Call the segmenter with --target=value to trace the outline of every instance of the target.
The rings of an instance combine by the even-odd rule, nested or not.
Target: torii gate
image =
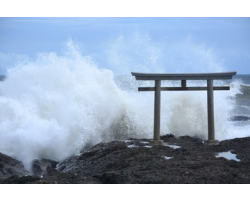
[[[154,106],[154,137],[150,144],[157,145],[162,145],[164,142],[160,138],[160,125],[161,95],[161,91],[196,91],[207,90],[207,101],[208,123],[208,140],[203,141],[205,144],[212,145],[218,144],[218,140],[215,140],[214,119],[214,105],[213,90],[230,90],[230,86],[213,86],[213,80],[217,80],[232,79],[233,75],[236,75],[237,72],[210,73],[200,73],[168,74],[143,73],[131,72],[132,76],[135,76],[136,80],[151,80],[155,81],[155,87],[139,87],[137,91],[155,91]],[[188,80],[207,80],[207,87],[187,87],[186,82]],[[181,87],[161,87],[161,80],[181,80]]]

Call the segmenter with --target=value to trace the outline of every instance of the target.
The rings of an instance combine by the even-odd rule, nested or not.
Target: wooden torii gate
[[[136,80],[142,80],[146,81],[150,80],[155,81],[155,87],[139,87],[137,91],[155,91],[154,104],[154,137],[150,144],[157,145],[162,145],[164,142],[160,138],[160,125],[161,95],[161,91],[198,91],[207,90],[207,101],[208,123],[208,140],[203,141],[205,144],[212,145],[218,144],[218,140],[215,140],[214,117],[214,103],[213,90],[230,90],[230,86],[213,86],[213,80],[219,80],[232,79],[233,75],[236,75],[236,72],[211,73],[195,73],[173,74],[165,74],[145,73],[141,73],[131,72],[132,76],[135,76]],[[186,80],[207,80],[207,87],[187,87]],[[181,80],[181,87],[161,87],[161,80]]]

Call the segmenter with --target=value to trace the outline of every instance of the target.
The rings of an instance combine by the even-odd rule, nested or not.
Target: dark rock
[[[13,175],[5,179],[1,182],[0,183],[5,184],[26,184],[33,183],[35,181],[40,180],[40,178],[35,176],[29,176],[31,175],[25,176],[21,176]]]
[[[1,153],[0,154],[0,178],[2,179],[6,177],[8,177],[14,175],[22,176],[30,174],[24,167],[22,163],[19,161],[15,159]]]
[[[82,150],[79,155],[70,157],[49,170],[48,169],[42,178],[34,176],[30,177],[10,177],[3,182],[6,183],[12,183],[63,184],[207,184],[250,184],[250,137],[232,139],[222,141],[217,145],[205,145],[201,139],[188,136],[183,136],[177,138],[170,134],[160,137],[166,144],[163,146],[150,146],[147,139],[132,139],[121,141],[114,141],[107,143],[100,143],[87,150]],[[230,152],[237,155],[236,156],[239,161],[222,157],[215,157],[220,152]],[[36,161],[33,166],[42,161]]]
[[[43,159],[39,160],[37,159],[33,161],[32,166],[32,174],[36,176],[42,176],[55,169],[58,163],[59,162],[48,159]]]

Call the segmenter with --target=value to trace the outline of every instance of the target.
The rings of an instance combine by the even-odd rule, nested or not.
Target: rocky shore
[[[217,145],[205,145],[201,139],[187,136],[177,137],[169,134],[161,137],[166,144],[162,146],[149,146],[149,139],[135,139],[131,138],[123,141],[114,141],[107,143],[100,143],[87,150],[83,150],[79,155],[73,156],[59,163],[55,161],[45,159],[33,161],[32,172],[26,171],[21,162],[1,153],[0,154],[0,183],[3,184],[250,184],[250,137],[230,139],[222,141]]]

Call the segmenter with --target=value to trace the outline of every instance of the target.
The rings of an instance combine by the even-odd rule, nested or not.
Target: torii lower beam
[[[207,100],[208,122],[208,139],[204,141],[206,145],[207,144],[211,145],[218,144],[218,140],[215,139],[214,118],[214,103],[213,90],[230,90],[230,86],[219,86],[213,87],[213,80],[217,80],[232,79],[233,75],[236,75],[236,72],[209,73],[205,73],[183,74],[161,74],[143,73],[139,73],[131,72],[132,76],[135,76],[136,80],[151,80],[155,81],[155,87],[139,87],[137,91],[155,91],[154,110],[154,137],[151,143],[154,145],[162,145],[164,142],[160,138],[160,125],[161,103],[161,91],[198,91],[207,90]],[[207,80],[207,87],[187,87],[186,80]],[[181,87],[161,87],[161,80],[181,80]]]

